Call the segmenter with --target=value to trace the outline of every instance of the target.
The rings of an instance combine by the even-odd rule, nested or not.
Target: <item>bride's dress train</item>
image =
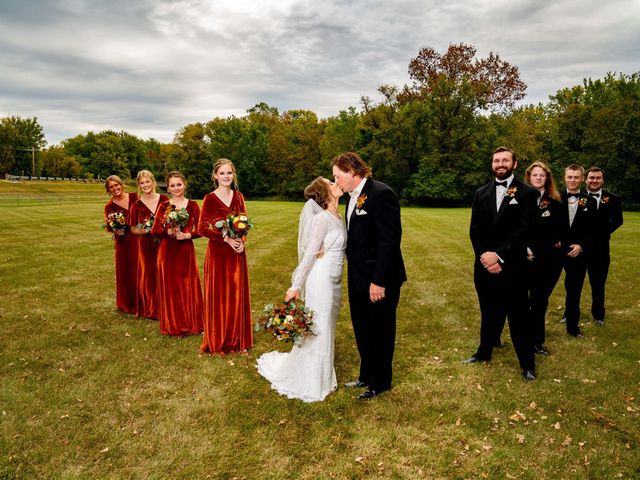
[[[292,283],[295,288],[304,285],[306,307],[314,311],[312,330],[316,335],[306,337],[300,347],[294,346],[289,353],[273,351],[263,354],[257,361],[257,368],[260,374],[270,381],[273,389],[286,397],[310,402],[321,401],[336,388],[337,384],[334,366],[334,349],[335,327],[341,304],[341,294],[344,251],[346,244],[346,231],[341,220],[323,210],[315,213],[309,237],[305,240],[306,246],[294,273]],[[321,250],[323,252],[321,258],[315,258]],[[303,224],[301,215],[301,229]]]

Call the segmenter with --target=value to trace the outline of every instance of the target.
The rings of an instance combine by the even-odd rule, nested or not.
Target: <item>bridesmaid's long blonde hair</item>
[[[152,183],[154,193],[156,192],[157,188],[157,184],[154,176],[152,172],[148,170],[144,169],[144,170],[139,171],[136,178],[137,186],[137,190],[140,195],[142,195],[142,192],[139,185],[140,184],[140,180],[144,177],[146,177],[150,179]]]
[[[237,190],[239,190],[237,178],[237,174],[236,169],[232,161],[228,159],[224,158],[220,158],[214,163],[211,179],[214,183],[214,185],[217,189],[218,183],[216,179],[215,175],[220,167],[224,165],[228,165],[231,167],[233,175],[233,182],[232,186]]]

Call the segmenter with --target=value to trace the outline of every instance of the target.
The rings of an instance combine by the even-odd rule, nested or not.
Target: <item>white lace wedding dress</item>
[[[300,288],[307,307],[314,311],[312,330],[316,335],[306,337],[300,347],[294,346],[289,354],[275,351],[263,354],[257,361],[257,368],[260,374],[268,380],[277,392],[289,398],[310,402],[321,401],[336,388],[337,384],[334,366],[334,349],[335,327],[341,304],[342,271],[346,244],[346,231],[342,221],[330,213],[322,209],[312,200],[308,200],[301,214],[299,229],[299,263],[292,276],[292,288]]]

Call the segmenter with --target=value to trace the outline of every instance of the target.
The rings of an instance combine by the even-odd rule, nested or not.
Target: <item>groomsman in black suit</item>
[[[565,315],[567,334],[577,338],[582,338],[582,333],[579,327],[580,313],[580,299],[587,268],[586,253],[592,246],[594,225],[593,216],[597,207],[595,200],[580,189],[584,178],[584,170],[582,166],[573,164],[565,168],[565,180],[566,188],[562,190],[561,195],[562,201],[565,207],[563,235],[561,240],[564,256],[563,266],[565,271],[565,288],[566,292],[565,305]]]
[[[596,200],[597,204],[594,216],[595,225],[592,248],[586,254],[587,270],[591,287],[592,299],[591,313],[597,325],[604,326],[605,310],[605,288],[610,262],[610,238],[612,233],[623,224],[623,217],[620,197],[603,189],[605,173],[601,168],[595,166],[588,169],[586,181],[588,195]]]
[[[499,147],[493,153],[492,164],[495,180],[477,190],[473,200],[470,227],[470,236],[475,254],[474,281],[481,311],[480,344],[476,352],[463,362],[472,363],[491,360],[494,344],[506,317],[508,321],[512,340],[522,371],[524,381],[535,380],[535,362],[532,340],[527,323],[529,305],[526,280],[527,242],[537,206],[537,191],[515,177],[513,173],[517,165],[516,153],[505,147]]]
[[[392,366],[396,329],[396,309],[399,301],[401,284],[406,281],[406,274],[400,247],[402,231],[398,198],[390,187],[371,178],[371,170],[355,152],[348,152],[337,156],[332,163],[333,173],[336,182],[349,196],[345,217],[348,232],[346,249],[350,311],[357,345],[361,360],[358,379],[347,383],[345,387],[368,387],[358,398],[364,400],[375,398],[381,393],[391,388],[392,378]]]

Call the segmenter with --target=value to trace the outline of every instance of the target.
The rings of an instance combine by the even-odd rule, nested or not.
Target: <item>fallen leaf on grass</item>
[[[556,378],[552,379],[555,381],[553,382],[560,383],[561,383],[561,380],[559,379],[554,379]]]
[[[515,421],[526,420],[526,416],[519,411],[516,411],[513,415],[509,417],[510,419]]]
[[[556,423],[552,425],[554,429],[555,428],[557,430],[561,429],[560,428],[560,422],[556,422]]]
[[[533,401],[529,404],[529,408],[533,410],[535,410],[537,407],[537,405],[535,401]]]
[[[568,446],[572,444],[572,438],[568,436],[567,435],[562,443],[562,446]]]
[[[524,444],[525,440],[525,436],[521,434],[516,434],[516,438],[518,443],[520,444]]]
[[[461,420],[462,419],[458,418],[455,423],[457,425],[455,426],[460,426],[461,424]]]
[[[365,458],[361,456],[359,456],[355,458],[355,462],[359,463],[364,464],[364,462]]]
[[[126,334],[125,332],[125,337],[131,337],[131,335],[127,332]]]
[[[109,451],[109,447],[106,447],[99,452],[101,453],[105,453]]]
[[[67,414],[65,414],[60,417],[62,419],[69,418],[69,415]]]

